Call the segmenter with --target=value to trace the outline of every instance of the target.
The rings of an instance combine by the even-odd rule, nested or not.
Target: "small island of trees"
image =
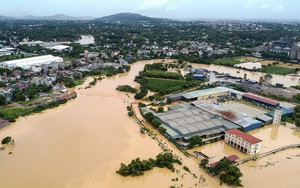
[[[182,164],[180,160],[174,157],[172,153],[167,152],[165,153],[161,153],[156,156],[156,160],[151,158],[147,160],[142,160],[139,158],[132,160],[130,164],[126,165],[122,163],[120,169],[117,171],[115,172],[123,176],[140,176],[144,174],[144,171],[147,171],[152,169],[155,167],[163,168],[165,167],[173,171],[175,170],[173,163],[177,163],[180,165]]]
[[[119,85],[116,89],[119,91],[132,93],[136,93],[139,91],[137,89],[132,87],[129,85]]]

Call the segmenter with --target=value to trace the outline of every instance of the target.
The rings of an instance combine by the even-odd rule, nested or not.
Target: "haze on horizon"
[[[132,12],[152,17],[156,17],[176,19],[285,19],[296,20],[300,19],[300,15],[298,12],[300,11],[299,0],[215,0],[109,0],[111,1],[103,0],[30,0],[1,0],[3,6],[0,7],[0,15],[6,16],[19,17],[29,15],[42,16],[46,16],[58,14],[63,14],[71,16],[91,16],[95,18],[122,12]]]

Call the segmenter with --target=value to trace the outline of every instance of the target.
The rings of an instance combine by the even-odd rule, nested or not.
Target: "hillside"
[[[120,14],[116,14],[103,17],[95,19],[95,21],[110,22],[114,23],[133,24],[146,23],[155,24],[159,24],[161,23],[170,21],[171,20],[160,18],[153,18],[145,16],[139,14],[131,13],[118,13]]]
[[[14,18],[3,16],[0,15],[0,20],[13,20]]]
[[[86,18],[82,17],[83,18],[69,16],[62,14],[56,14],[58,15],[46,16],[35,16],[29,15],[24,17],[20,17],[19,19],[30,20],[82,20]]]

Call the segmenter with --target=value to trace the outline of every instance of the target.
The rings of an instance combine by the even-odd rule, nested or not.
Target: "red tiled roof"
[[[239,159],[239,157],[235,155],[231,155],[226,158],[230,161],[235,161]]]
[[[231,129],[226,131],[229,133],[235,135],[252,144],[258,143],[263,141],[253,136],[243,132],[237,129]]]
[[[241,96],[245,97],[255,100],[268,104],[275,106],[279,104],[278,102],[273,101],[260,97],[253,95],[246,93],[248,94],[244,94]]]

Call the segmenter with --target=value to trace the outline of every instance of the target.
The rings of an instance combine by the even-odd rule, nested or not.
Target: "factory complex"
[[[245,153],[250,155],[258,153],[260,150],[262,140],[245,133],[271,123],[277,124],[281,122],[281,117],[291,114],[295,110],[285,108],[280,106],[280,103],[255,95],[238,91],[231,88],[223,87],[216,87],[207,89],[194,91],[186,93],[180,93],[171,95],[167,98],[172,101],[182,101],[182,104],[173,105],[168,107],[168,111],[161,113],[154,112],[146,107],[142,108],[143,113],[151,112],[162,124],[161,124],[166,130],[167,136],[179,142],[186,142],[193,136],[197,135],[202,137],[205,141],[216,140],[225,138],[225,143]],[[233,110],[223,106],[218,102],[220,98],[228,98],[238,105],[247,105],[247,108],[241,106],[240,109],[246,109],[246,111],[238,110]],[[258,112],[255,117],[246,112],[248,107]]]

